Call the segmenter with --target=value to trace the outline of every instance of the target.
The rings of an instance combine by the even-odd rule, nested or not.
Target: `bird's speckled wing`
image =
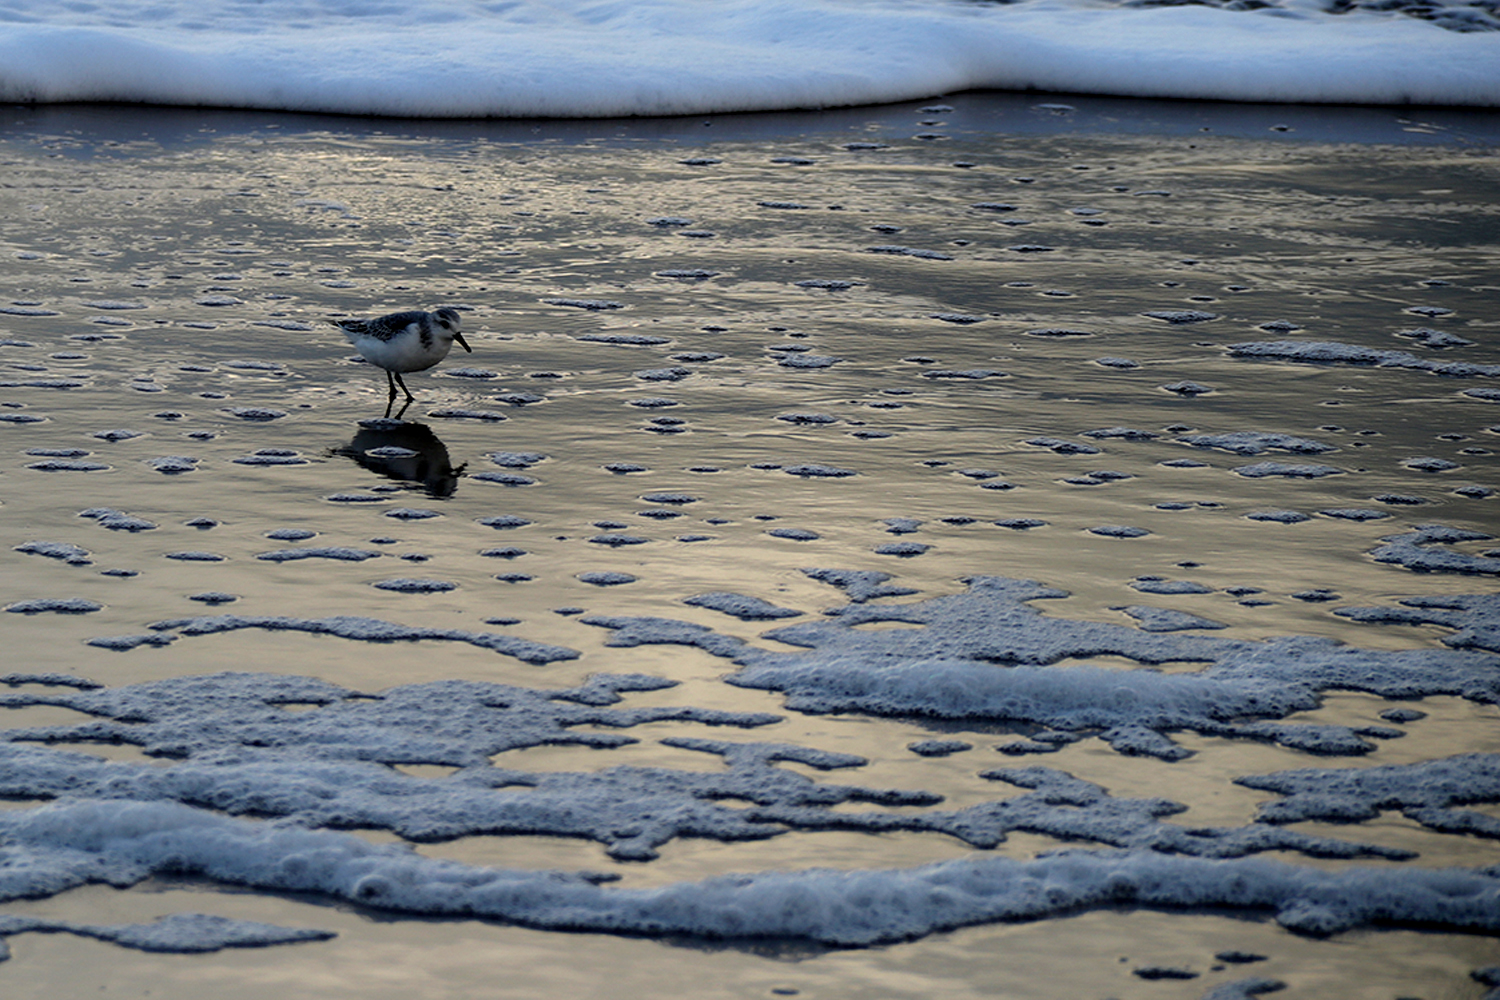
[[[369,320],[344,320],[336,322],[346,333],[374,337],[380,340],[389,341],[413,323],[421,325],[427,314],[422,311],[409,311],[387,315]]]

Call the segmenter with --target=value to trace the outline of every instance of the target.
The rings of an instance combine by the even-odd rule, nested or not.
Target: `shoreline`
[[[976,90],[895,103],[811,110],[622,118],[408,118],[266,110],[109,103],[11,104],[0,108],[0,139],[44,132],[66,132],[81,140],[128,142],[146,138],[168,145],[188,145],[229,134],[274,131],[281,135],[336,132],[446,141],[492,141],[515,144],[664,141],[684,142],[769,140],[850,130],[860,131],[866,141],[919,138],[929,141],[999,135],[1053,136],[1070,134],[1259,139],[1281,142],[1419,146],[1446,145],[1477,147],[1500,145],[1500,109],[1456,107],[1246,103],[1176,99],[1152,99],[1025,91]]]

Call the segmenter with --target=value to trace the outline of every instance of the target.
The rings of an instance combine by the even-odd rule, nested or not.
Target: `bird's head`
[[[472,350],[463,337],[460,328],[461,317],[457,311],[451,308],[444,307],[436,310],[433,314],[436,326],[440,331],[444,331],[466,351],[472,353]]]

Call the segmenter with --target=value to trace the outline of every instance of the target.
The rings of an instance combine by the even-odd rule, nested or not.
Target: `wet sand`
[[[910,603],[962,592],[971,576],[1029,578],[1070,593],[1038,609],[1059,620],[1150,625],[1149,607],[1209,620],[1196,634],[1253,641],[1304,634],[1386,651],[1440,648],[1451,627],[1358,621],[1335,611],[1493,589],[1492,538],[1438,545],[1482,572],[1420,572],[1370,553],[1423,525],[1496,532],[1497,365],[1496,114],[1181,104],[1026,95],[962,95],[920,104],[790,115],[610,122],[434,123],[85,107],[0,112],[0,438],[0,606],[72,598],[98,610],[5,614],[12,670],[70,674],[114,687],[235,669],[312,677],[365,692],[449,678],[559,689],[601,673],[645,673],[679,682],[623,704],[778,714],[782,722],[730,735],[685,721],[644,723],[617,749],[543,745],[496,755],[499,767],[579,773],[620,764],[713,772],[718,760],[659,740],[683,736],[782,742],[867,758],[835,778],[800,763],[779,765],[825,782],[932,791],[954,809],[1019,792],[975,777],[981,769],[1030,763],[996,751],[1039,726],[787,710],[780,692],[724,685],[729,660],[677,643],[619,648],[591,616],[669,617],[776,650],[769,628],[819,620],[846,595],[802,571],[813,566],[888,573]],[[124,891],[95,886],[0,910],[116,924],[188,909],[339,932],[332,942],[200,955],[153,955],[66,935],[16,935],[0,977],[13,997],[116,991],[129,995],[510,996],[706,992],[710,995],[1194,997],[1250,973],[1285,980],[1293,996],[1481,995],[1468,973],[1499,958],[1493,937],[1361,929],[1322,942],[1223,914],[1098,911],[1029,924],[977,926],[874,950],[573,935],[478,922],[423,920],[338,904],[157,880]],[[1494,704],[1435,694],[1411,703],[1426,714],[1356,758],[1190,732],[1171,734],[1195,755],[1176,762],[1120,753],[1089,737],[1041,759],[1118,797],[1164,797],[1188,806],[1180,824],[1245,825],[1271,796],[1231,780],[1297,768],[1409,764],[1500,748]],[[672,839],[653,862],[615,860],[586,838],[475,836],[417,847],[425,855],[507,867],[605,870],[626,886],[659,885],[737,871],[903,867],[970,855],[974,847],[939,833],[794,830],[771,840]],[[384,425],[385,377],[357,361],[329,318],[458,304],[473,351],[407,380],[417,398],[399,429]],[[318,619],[359,615],[413,627],[498,633],[579,653],[541,664],[458,641],[374,643],[303,631],[245,629],[114,651],[89,642],[150,633],[151,623],[226,613]],[[1387,814],[1356,825],[1296,823],[1301,831],[1416,851],[1423,867],[1495,865],[1496,843]],[[1376,695],[1337,691],[1291,721],[1370,728],[1394,703]],[[1385,365],[1248,353],[1234,346],[1292,341],[1385,351]],[[748,622],[684,599],[722,590],[755,597],[798,614]],[[11,728],[83,721],[71,708],[9,708]],[[993,850],[1021,859],[1074,843],[1016,833]],[[263,559],[298,546],[359,549],[368,559]],[[134,744],[56,743],[123,762],[150,760]],[[906,747],[928,738],[963,740],[972,751],[925,758]],[[1232,947],[1270,956],[1247,971],[1212,958]],[[1327,466],[1328,474],[1244,472],[1264,462]],[[1149,579],[1196,581],[1199,593],[1151,594]],[[1149,965],[1192,968],[1191,981],[1133,976]],[[1235,432],[1315,442],[1308,454],[1270,438],[1196,441]],[[1290,864],[1339,868],[1353,863],[1280,852]],[[417,453],[395,462],[368,454],[384,444]],[[436,780],[452,769],[413,764],[405,773]],[[1123,656],[1090,663],[1142,670]]]

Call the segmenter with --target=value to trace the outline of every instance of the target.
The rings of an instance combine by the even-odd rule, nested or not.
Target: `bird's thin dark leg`
[[[387,408],[385,412],[385,417],[390,418],[392,409],[394,402],[396,389],[392,371],[387,371],[389,392],[388,397]]]
[[[401,419],[407,409],[415,399],[403,382],[400,373],[389,372],[387,373],[393,375],[392,396],[392,402],[394,398],[395,385],[399,385],[405,396],[405,401],[403,405],[396,415],[396,419]],[[387,417],[390,409],[388,404]]]

